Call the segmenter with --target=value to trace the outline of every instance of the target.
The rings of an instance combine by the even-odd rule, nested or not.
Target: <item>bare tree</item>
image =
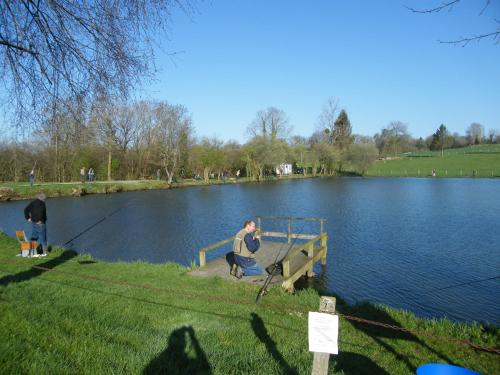
[[[112,178],[112,167],[113,153],[118,144],[117,133],[118,129],[115,114],[116,109],[113,103],[109,97],[101,97],[93,103],[91,124],[96,128],[101,140],[102,144],[104,144],[107,151],[107,179],[109,182]]]
[[[8,95],[20,114],[36,113],[50,101],[84,95],[124,95],[139,82],[139,78],[152,71],[153,65],[152,41],[159,30],[165,30],[171,10],[175,5],[190,11],[190,0],[102,0],[97,2],[92,0],[71,1],[63,0],[21,0],[17,1],[0,0],[0,75],[2,83],[8,91]]]
[[[247,129],[249,134],[253,137],[258,136],[270,137],[273,142],[277,139],[286,139],[291,131],[291,128],[288,124],[288,119],[284,111],[274,107],[270,107],[265,110],[258,111],[256,117]]]
[[[496,26],[496,30],[470,36],[464,37],[460,37],[453,40],[437,40],[441,43],[459,45],[465,46],[473,41],[479,41],[486,38],[492,38],[495,44],[498,44],[500,41],[500,19],[495,19]],[[454,0],[441,3],[437,6],[429,8],[422,9],[418,9],[411,7],[406,7],[410,10],[415,13],[424,14],[437,13],[443,11],[450,11],[462,1],[460,0]],[[491,0],[484,0],[483,4],[478,13],[479,16],[482,16],[491,4]]]
[[[374,136],[375,142],[379,150],[380,154],[386,154],[393,153],[395,157],[398,153],[402,152],[409,147],[411,137],[408,131],[408,125],[400,121],[392,121],[386,128],[382,129],[381,133]]]
[[[318,119],[318,130],[323,132],[328,135],[330,144],[333,144],[333,137],[335,126],[335,122],[337,118],[339,110],[338,99],[331,96],[323,107],[320,115]]]
[[[74,172],[74,162],[79,150],[86,144],[94,140],[94,130],[88,127],[88,122],[86,108],[79,100],[66,102],[62,105],[52,104],[45,109],[41,125],[37,131],[45,145],[48,153],[47,157],[49,162],[47,166],[53,170],[46,175],[54,181],[61,182],[71,179]]]
[[[489,129],[488,136],[489,143],[492,144],[494,143],[495,139],[499,133],[496,129]]]
[[[485,134],[484,128],[481,124],[477,123],[473,123],[467,128],[466,132],[466,136],[469,143],[470,144],[477,144],[482,143],[483,138]]]
[[[186,108],[181,105],[171,105],[165,102],[160,102],[155,109],[155,131],[156,143],[161,164],[167,176],[168,183],[171,184],[178,167],[182,150],[182,139],[190,136],[192,129],[191,119]]]
[[[155,123],[154,118],[154,104],[146,101],[141,101],[134,104],[132,108],[132,123],[135,127],[135,131],[133,134],[131,147],[134,157],[134,164],[133,168],[137,171],[138,176],[143,178],[155,171],[151,169],[151,160],[153,160],[154,143],[155,143],[154,127]]]

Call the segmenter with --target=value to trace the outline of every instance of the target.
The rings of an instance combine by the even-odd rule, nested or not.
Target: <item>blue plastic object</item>
[[[482,375],[474,371],[461,367],[445,364],[426,364],[417,368],[416,375]]]

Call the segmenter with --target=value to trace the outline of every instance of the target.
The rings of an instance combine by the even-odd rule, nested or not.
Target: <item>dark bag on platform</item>
[[[276,264],[272,264],[267,267],[266,268],[266,272],[271,275],[271,274],[276,275],[282,275],[283,271],[283,267],[281,262],[280,262]]]

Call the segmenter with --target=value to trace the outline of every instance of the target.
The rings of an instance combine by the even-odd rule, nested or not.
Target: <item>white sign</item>
[[[308,329],[309,351],[312,352],[328,353],[333,354],[338,354],[338,337],[339,319],[338,315],[327,314],[325,313],[309,312]]]

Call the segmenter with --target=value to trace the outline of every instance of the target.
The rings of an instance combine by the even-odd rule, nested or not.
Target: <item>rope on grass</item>
[[[59,270],[36,265],[34,265],[30,268],[48,272],[52,272],[88,280],[101,282],[107,284],[119,285],[156,292],[166,292],[180,296],[198,298],[210,302],[216,301],[228,304],[238,304],[256,306],[254,302],[244,300],[240,300],[210,296],[206,296],[205,294],[187,291],[180,291],[177,289],[161,287],[161,288],[148,285],[131,283],[123,281],[108,279],[90,275],[85,275],[73,272]],[[394,325],[344,314],[336,313],[342,318],[364,324],[406,333],[411,334],[417,337],[422,336],[439,341],[446,341],[451,343],[463,345],[477,350],[500,355],[500,348],[493,348],[478,345],[466,339],[461,340],[445,336],[441,336],[430,334],[425,332],[408,329]],[[305,314],[311,311],[319,311],[316,309],[300,308],[288,309],[280,305],[268,303],[261,303],[260,306],[290,314]],[[15,265],[21,265],[17,262],[11,261],[0,261],[0,264]]]

